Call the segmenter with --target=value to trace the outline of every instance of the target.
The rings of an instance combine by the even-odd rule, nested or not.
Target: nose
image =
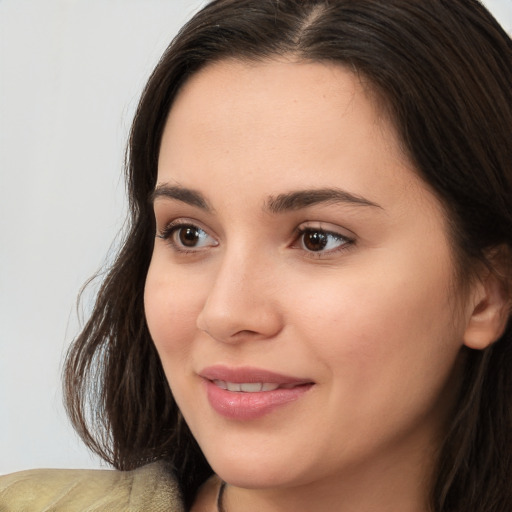
[[[265,258],[258,258],[240,252],[231,256],[226,255],[220,263],[211,285],[202,309],[197,319],[197,327],[216,340],[226,343],[238,343],[245,340],[260,340],[272,338],[278,334],[282,328],[282,317],[277,298],[277,282],[272,264]]]

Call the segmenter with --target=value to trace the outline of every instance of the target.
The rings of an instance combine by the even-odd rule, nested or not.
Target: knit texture
[[[0,512],[139,512],[143,511],[154,512],[184,512],[176,482],[161,463],[156,462],[132,471],[98,470],[74,470],[44,469],[24,471],[0,477]]]

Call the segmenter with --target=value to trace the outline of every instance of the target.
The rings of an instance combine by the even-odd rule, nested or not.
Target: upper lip
[[[230,367],[222,365],[216,365],[202,369],[198,374],[203,378],[212,381],[219,380],[234,383],[274,383],[279,385],[290,384],[298,385],[303,384],[312,383],[311,379],[298,378],[286,375],[263,369],[252,367]]]

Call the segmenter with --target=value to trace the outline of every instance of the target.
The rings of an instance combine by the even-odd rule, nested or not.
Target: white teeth
[[[268,383],[263,383],[262,386],[261,391],[272,391],[278,388],[279,386],[278,384]]]
[[[214,384],[220,388],[223,389],[227,390],[227,386],[225,381],[217,380],[213,380]]]
[[[262,389],[263,384],[259,383],[244,383],[240,384],[240,391],[249,393],[260,392]]]
[[[213,383],[217,386],[222,389],[228,390],[232,392],[236,392],[253,393],[265,391],[272,391],[280,387],[279,385],[274,383],[236,383],[228,382],[220,380],[214,380]]]
[[[227,382],[226,385],[227,385],[227,389],[232,392],[240,392],[241,390],[241,386],[239,383],[235,383]]]

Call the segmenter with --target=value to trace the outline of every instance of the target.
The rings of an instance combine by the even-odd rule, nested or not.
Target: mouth
[[[232,382],[216,379],[211,382],[220,388],[231,392],[252,393],[258,393],[272,391],[279,389],[291,389],[297,386],[306,385],[306,384],[281,384],[266,382],[254,382],[244,383]]]
[[[246,366],[244,367],[230,367],[222,365],[216,365],[205,368],[199,372],[199,376],[227,389],[234,391],[256,392],[267,391],[279,388],[290,388],[301,384],[312,383],[312,379],[291,376],[259,368]],[[247,389],[234,389],[238,386],[243,386]],[[274,387],[269,389],[261,389],[269,386]],[[228,388],[232,385],[233,389]]]
[[[279,408],[304,397],[315,384],[312,380],[289,376],[261,369],[248,367],[238,368],[231,368],[223,366],[215,366],[204,369],[199,373],[206,385],[206,394],[210,405],[215,412],[226,418],[236,420],[253,420],[269,414]]]

